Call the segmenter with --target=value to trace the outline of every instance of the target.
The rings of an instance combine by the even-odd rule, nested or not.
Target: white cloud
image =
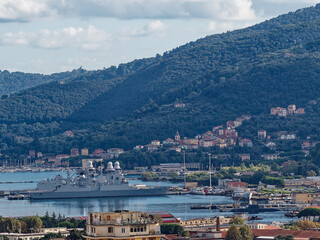
[[[315,4],[320,3],[320,0],[302,0],[304,1],[300,0],[265,0],[263,1],[274,3],[296,3],[311,4]],[[259,0],[254,0],[257,1]]]
[[[102,47],[108,43],[111,39],[111,35],[90,25],[86,29],[81,27],[69,27],[57,30],[52,30],[44,29],[34,33],[21,31],[16,33],[8,32],[1,36],[0,35],[0,40],[2,44],[7,45],[28,45],[33,47],[50,49],[65,48],[70,47],[82,49],[87,50],[95,50]]]
[[[206,34],[213,34],[218,33],[235,30],[235,29],[239,29],[247,27],[252,25],[254,23],[252,22],[245,22],[247,21],[239,22],[229,21],[217,22],[211,21],[206,27],[203,31],[205,35]]]
[[[126,28],[119,33],[120,37],[142,37],[155,35],[158,36],[162,36],[164,33],[166,29],[166,27],[163,22],[159,20],[155,20],[148,23],[148,24],[141,28],[136,27],[132,28]]]
[[[40,0],[0,0],[0,20],[5,21],[31,21],[38,18],[70,17],[101,17],[125,19],[132,19],[149,18],[153,19],[170,18],[208,18],[224,20],[246,20],[254,18],[255,14],[252,8],[252,0]]]
[[[0,3],[0,21],[29,21],[33,19],[40,18],[46,18],[47,16],[51,16],[51,17],[56,15],[56,9],[50,8],[47,0],[42,1],[32,0],[1,0]]]

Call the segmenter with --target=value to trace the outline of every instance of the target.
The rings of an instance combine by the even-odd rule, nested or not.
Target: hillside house
[[[180,152],[182,151],[181,147],[176,146],[172,146],[174,147],[169,148],[169,151],[173,151]]]
[[[305,112],[304,108],[298,108],[295,112],[295,114],[305,114]]]
[[[167,139],[163,141],[163,145],[174,145],[175,143],[174,139],[170,138],[167,138]]]
[[[65,131],[63,134],[64,136],[69,137],[74,137],[74,132],[72,131]]]
[[[228,135],[230,138],[237,139],[238,135],[238,132],[237,132],[233,129],[228,131]]]
[[[202,147],[210,147],[215,146],[215,140],[209,139],[203,139],[199,140],[199,146]]]
[[[284,134],[279,134],[278,137],[278,139],[285,140],[292,140],[296,139],[296,134],[292,134],[282,133]]]
[[[175,103],[174,106],[174,108],[184,108],[186,105],[187,104],[181,103]]]
[[[277,146],[276,143],[269,141],[271,142],[266,143],[265,146],[272,150],[275,150]]]
[[[234,126],[235,128],[241,126],[242,125],[242,121],[235,120],[234,122]]]
[[[153,152],[158,150],[159,146],[154,145],[150,144],[145,146],[145,148],[146,146],[149,152]]]
[[[275,153],[276,154],[264,154],[260,156],[265,160],[276,160],[280,158],[279,154]]]
[[[198,139],[194,138],[190,139],[185,139],[183,140],[183,144],[190,145],[198,145],[199,141]]]
[[[70,156],[67,154],[59,154],[61,155],[56,155],[56,159],[58,159],[60,161],[65,158],[69,158]]]
[[[118,158],[120,154],[124,153],[124,150],[121,148],[109,148],[107,151],[107,152],[111,157],[112,158]]]
[[[247,138],[243,139],[240,139],[239,142],[239,146],[242,147],[252,147],[253,145],[251,140],[249,139],[245,139]]]
[[[292,104],[288,106],[288,114],[294,114],[294,113],[296,110],[296,105],[294,104]]]
[[[79,154],[79,149],[77,148],[72,148],[70,151],[70,156],[74,157],[72,156],[78,156]]]
[[[280,107],[275,107],[277,108],[271,108],[271,115],[277,115],[280,109]]]
[[[241,161],[250,161],[250,154],[244,153],[246,154],[238,154],[238,157],[240,157]]]
[[[280,108],[278,112],[278,116],[281,117],[286,117],[288,115],[287,111],[288,110],[284,108]]]
[[[35,158],[36,154],[35,150],[29,150],[29,152],[28,156],[32,158]]]
[[[81,155],[84,156],[88,156],[89,154],[89,149],[88,148],[85,148],[81,149]]]
[[[234,121],[227,121],[226,124],[226,126],[230,128],[234,128]]]
[[[105,151],[102,149],[95,149],[93,153],[91,154],[94,156],[101,156],[101,153],[102,155]]]
[[[258,130],[258,138],[261,139],[265,139],[267,135],[266,130]]]
[[[140,150],[144,149],[144,146],[142,145],[138,145],[133,148],[135,150]]]
[[[158,140],[153,140],[152,142],[151,140],[151,145],[158,146],[160,146],[160,141]]]

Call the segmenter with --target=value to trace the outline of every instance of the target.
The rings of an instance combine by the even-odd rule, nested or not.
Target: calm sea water
[[[183,220],[188,219],[204,217],[213,217],[217,215],[229,216],[233,213],[220,213],[216,210],[190,210],[190,205],[203,204],[224,204],[233,203],[232,198],[220,196],[180,195],[170,195],[168,196],[137,197],[102,198],[72,199],[46,200],[20,200],[10,201],[5,198],[0,198],[0,216],[14,216],[44,215],[46,211],[67,216],[86,216],[89,212],[100,211],[110,211],[124,209],[150,212],[159,211],[167,211],[173,214],[174,216]],[[18,172],[14,173],[0,173],[0,182],[6,182],[39,181],[46,178],[50,178],[58,174],[66,176],[66,172]],[[260,222],[285,221],[293,220],[284,216],[284,212],[275,212],[258,214],[264,218]],[[36,187],[36,183],[18,183],[14,184],[0,184],[0,190],[32,189]],[[158,182],[142,182],[144,184],[149,185],[170,186],[174,185],[178,186],[182,183]],[[133,184],[141,184],[141,180],[129,180]]]

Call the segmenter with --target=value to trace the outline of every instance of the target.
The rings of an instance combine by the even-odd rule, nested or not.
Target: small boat
[[[234,199],[238,199],[241,198],[241,200],[250,200],[252,196],[252,193],[249,191],[245,191],[245,190],[241,188],[238,188],[234,190],[232,194],[232,198]]]
[[[269,207],[265,207],[258,205],[250,205],[244,208],[236,208],[231,210],[231,212],[245,212],[253,214],[253,213],[266,212],[271,212],[280,211],[280,209]]]
[[[18,194],[12,194],[14,195],[9,195],[8,198],[8,200],[23,200],[27,198],[27,196],[26,195]]]
[[[193,188],[190,193],[190,194],[201,195],[205,195],[205,190],[203,188],[197,187],[198,188]]]
[[[299,212],[297,211],[292,211],[285,213],[285,216],[288,217],[293,217],[291,218],[297,217],[297,216]]]
[[[258,216],[252,216],[248,218],[248,221],[263,220],[263,218]]]

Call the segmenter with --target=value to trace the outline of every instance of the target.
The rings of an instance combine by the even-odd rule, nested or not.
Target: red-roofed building
[[[255,237],[255,239],[263,240],[266,239],[272,239],[277,236],[282,235],[280,236],[285,237],[288,235],[291,235],[295,238],[293,239],[306,240],[320,240],[320,231],[299,231],[293,230],[275,229],[269,230],[265,229],[261,230],[262,229],[253,229],[252,231]]]
[[[227,121],[226,126],[227,124],[227,127],[233,128],[234,126],[234,121]]]
[[[74,137],[74,132],[72,131],[65,131],[64,134],[64,136],[70,137]]]
[[[245,182],[235,181],[229,181],[227,184],[227,189],[230,190],[234,190],[238,188],[246,188],[246,184]]]
[[[78,156],[79,154],[79,149],[77,148],[72,148],[70,151],[70,156]]]
[[[251,140],[249,139],[240,139],[239,142],[239,146],[242,147],[252,147],[253,145]]]
[[[94,156],[101,156],[101,153],[102,155],[105,151],[102,149],[95,149],[93,153],[91,154]]]
[[[171,214],[170,213],[165,211],[160,211],[162,212],[148,212],[149,215],[157,215],[161,217],[162,218],[162,222],[165,223],[179,223],[180,221]]]
[[[305,112],[304,108],[299,108],[294,112],[297,114],[305,114]]]

